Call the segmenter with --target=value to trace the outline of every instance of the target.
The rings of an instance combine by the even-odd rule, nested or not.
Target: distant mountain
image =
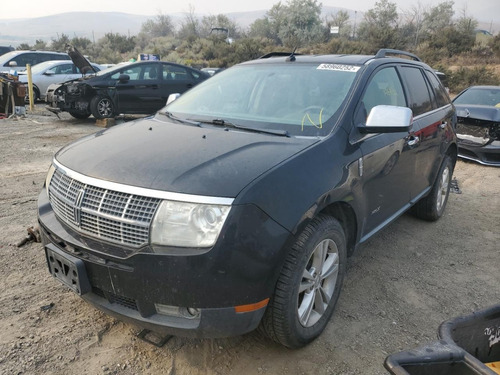
[[[126,35],[136,35],[140,30],[143,23],[154,16],[139,15],[116,12],[70,12],[49,16],[27,19],[0,19],[0,45],[11,45],[15,47],[22,43],[34,44],[38,38],[48,42],[64,33],[70,37],[85,37],[96,41],[109,32],[118,33]],[[227,13],[228,18],[245,30],[256,20],[265,16],[267,10]],[[354,10],[336,7],[324,6],[321,17],[323,19],[330,14],[334,14],[340,10],[344,10],[348,12],[351,18],[351,22],[361,22],[363,18],[363,12],[355,12]],[[500,23],[480,23],[481,28],[496,33],[500,28]],[[179,24],[185,19],[186,13],[174,13],[169,15],[175,24]],[[205,14],[196,14],[200,19]]]
[[[126,35],[136,35],[140,30],[143,23],[154,16],[137,15],[117,12],[70,12],[49,16],[27,19],[0,19],[0,45],[11,45],[15,47],[22,43],[34,44],[38,38],[48,42],[64,33],[70,37],[85,37],[96,41],[109,32],[118,33]],[[267,10],[239,12],[225,14],[241,28],[245,29],[257,19],[265,16]],[[186,13],[169,14],[175,24],[180,24],[185,17]],[[323,7],[323,16],[333,13],[343,8]],[[348,10],[350,14],[354,17],[354,11]],[[204,14],[198,14],[199,18],[203,18]]]
[[[29,44],[33,44],[37,38],[48,42],[52,39],[63,33],[67,35],[71,38],[75,36],[80,37],[86,37],[92,40],[97,40],[109,32],[116,32],[127,35],[136,35],[140,30],[142,23],[151,17],[149,16],[110,12],[73,12],[43,17],[27,19],[0,20],[0,45],[11,44],[14,46],[24,42]]]

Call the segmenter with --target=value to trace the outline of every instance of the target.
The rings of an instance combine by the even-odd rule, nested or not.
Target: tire
[[[92,115],[97,119],[110,118],[114,117],[115,113],[115,106],[113,102],[110,97],[104,96],[98,96],[93,97],[90,103],[90,107]]]
[[[346,268],[346,242],[344,232],[338,221],[330,216],[321,215],[316,218],[301,232],[286,258],[274,291],[259,328],[262,332],[273,340],[289,348],[299,348],[305,346],[319,336],[326,326],[333,312],[339,296]],[[315,271],[321,264],[322,272]]]
[[[92,114],[89,112],[83,112],[73,111],[69,111],[70,115],[77,119],[86,119]]]
[[[437,221],[443,214],[448,200],[454,164],[452,162],[449,156],[445,156],[440,168],[438,175],[430,192],[428,195],[417,202],[412,209],[412,213],[418,218],[429,221]]]
[[[34,86],[33,89],[33,99],[35,103],[39,101],[40,101],[41,96],[38,87]]]
[[[40,100],[40,94],[39,89],[35,86],[33,86],[33,100],[34,104]],[[28,103],[29,105],[29,93],[27,88],[26,87],[25,103]]]

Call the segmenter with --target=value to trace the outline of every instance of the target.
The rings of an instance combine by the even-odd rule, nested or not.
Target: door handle
[[[417,136],[411,135],[406,142],[408,146],[413,147],[417,145],[420,141],[420,138]]]

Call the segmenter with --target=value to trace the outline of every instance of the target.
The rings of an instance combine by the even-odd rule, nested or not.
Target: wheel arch
[[[352,206],[345,202],[336,202],[329,205],[322,209],[319,213],[326,214],[335,218],[339,222],[343,229],[346,239],[347,256],[351,256],[356,248],[357,240],[357,219],[356,214]]]

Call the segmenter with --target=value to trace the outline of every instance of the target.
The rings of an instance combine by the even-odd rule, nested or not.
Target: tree
[[[199,31],[200,25],[199,21],[196,17],[194,8],[190,3],[189,8],[189,13],[185,17],[184,21],[182,22],[179,30],[177,34],[177,37],[182,40],[186,39],[192,42],[199,37]]]
[[[324,34],[324,29],[320,17],[322,5],[315,0],[289,0],[285,6],[280,2],[277,3],[268,11],[263,19],[256,20],[250,27],[250,36],[255,37],[267,38],[274,40],[276,44],[283,45],[289,48],[294,48],[321,41]]]
[[[398,16],[396,4],[391,2],[388,0],[381,0],[375,3],[375,8],[370,9],[365,15],[363,20],[360,25],[358,31],[358,35],[360,39],[366,41],[373,49],[375,51],[381,48],[401,48],[402,44],[399,37]]]
[[[350,24],[350,17],[347,11],[341,10],[333,15],[327,16],[325,21],[326,25],[326,33],[330,35],[330,27],[339,27],[339,32],[338,36],[343,37],[350,37],[352,32],[352,28]]]
[[[402,28],[403,28],[402,33],[403,37],[407,40],[407,44],[413,46],[414,50],[419,44],[422,32],[424,25],[424,7],[420,1],[419,1],[410,8],[411,9],[404,13],[405,15],[406,21]]]
[[[50,45],[51,50],[58,51],[65,51],[66,49],[66,45],[71,43],[68,35],[62,33],[60,37],[58,33],[58,37],[56,39],[52,38],[51,47]]]
[[[285,46],[290,48],[294,48],[306,45],[311,43],[318,42],[322,39],[324,29],[320,17],[322,5],[315,0],[291,0],[285,8],[284,18],[279,31],[279,36]]]
[[[116,51],[122,54],[132,51],[135,47],[135,37],[128,37],[124,35],[117,33],[106,33],[103,38],[99,39],[98,44],[99,48],[108,48],[112,50]]]
[[[240,37],[240,32],[238,27],[235,22],[230,20],[226,15],[222,14],[214,15],[204,16],[201,21],[199,29],[199,36],[207,38],[212,34],[212,29],[217,28],[223,29],[227,29],[227,33],[224,35],[224,39],[228,36],[234,39]]]
[[[156,15],[154,19],[150,19],[143,23],[140,31],[152,37],[159,37],[166,36],[174,34],[175,29],[172,21],[170,17],[167,15],[161,14]]]
[[[450,0],[438,4],[437,6],[431,7],[428,11],[424,13],[423,29],[428,36],[433,36],[438,34],[447,28],[453,25],[454,9],[453,11],[454,2]]]

